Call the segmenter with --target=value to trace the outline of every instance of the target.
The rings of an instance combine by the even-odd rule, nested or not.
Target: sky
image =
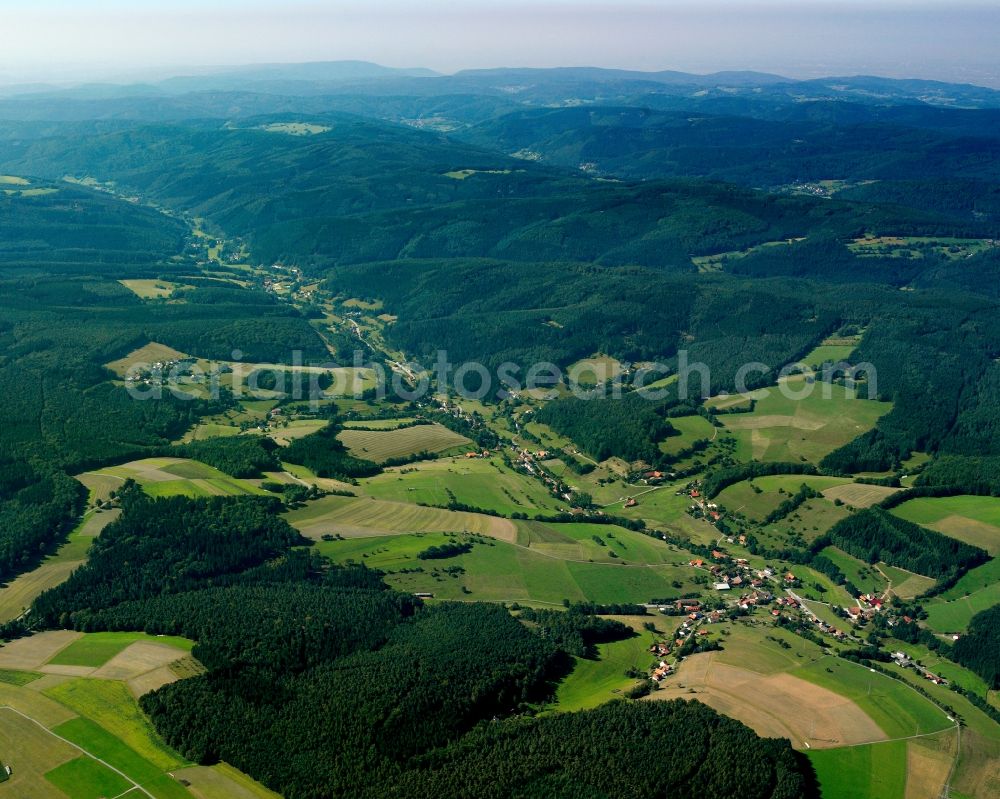
[[[335,0],[328,2],[229,0],[0,0],[0,82],[74,81],[186,74],[201,66],[355,59],[402,67],[427,67],[448,73],[467,68],[526,66],[599,66],[646,70],[673,69],[697,72],[737,69],[769,71],[793,77],[863,74],[940,79],[1000,87],[1000,0],[765,0],[535,0]]]

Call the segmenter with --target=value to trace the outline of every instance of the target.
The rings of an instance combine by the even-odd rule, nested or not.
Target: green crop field
[[[48,662],[57,665],[66,665],[99,667],[130,645],[139,641],[152,641],[177,648],[179,653],[191,651],[192,643],[184,638],[163,636],[155,637],[140,633],[118,632],[99,632],[87,634],[72,643]]]
[[[82,678],[76,678],[44,689],[43,693],[98,725],[105,731],[143,758],[162,770],[169,770],[184,761],[163,743],[142,711],[124,683],[117,681]]]
[[[150,791],[158,799],[190,799],[191,794],[161,768],[152,763],[94,721],[79,716],[54,728],[53,732],[65,738],[124,773]],[[178,759],[177,764],[184,762]]]
[[[721,417],[726,428],[736,436],[745,455],[761,461],[819,462],[824,456],[872,428],[878,419],[891,410],[891,404],[845,396],[844,388],[833,386],[830,399],[824,398],[822,388],[816,384],[810,397],[797,400],[784,396],[778,388],[771,388],[767,397],[758,399],[754,412]],[[803,386],[792,383],[797,392]]]
[[[369,431],[346,429],[337,436],[354,456],[381,463],[393,458],[406,458],[423,452],[440,453],[471,445],[469,439],[438,424],[431,424],[388,430]]]
[[[66,763],[46,773],[45,779],[74,799],[103,799],[107,797],[116,797],[126,792],[133,787],[131,783],[107,767],[89,757],[83,756]]]
[[[816,770],[817,776],[822,787],[824,799],[904,799],[907,779],[907,743],[903,741],[892,741],[883,743],[841,748],[809,751],[809,758]]]
[[[892,509],[893,514],[967,543],[983,548],[995,556],[1000,554],[1000,497],[956,496],[950,497],[912,499]]]
[[[457,502],[503,514],[549,512],[566,507],[566,503],[551,497],[538,480],[509,468],[498,456],[489,459],[460,457],[421,462],[402,468],[393,468],[373,478],[362,481],[362,488],[366,494],[382,499],[439,506],[446,506],[453,495]]]

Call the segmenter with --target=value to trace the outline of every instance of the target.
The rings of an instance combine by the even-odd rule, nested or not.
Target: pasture
[[[654,661],[654,656],[648,652],[648,648],[658,637],[647,631],[641,629],[641,623],[651,621],[663,627],[663,617],[634,617],[639,632],[633,638],[597,646],[597,659],[576,658],[573,671],[558,684],[553,709],[562,713],[593,708],[617,698],[637,682],[625,675],[632,668],[645,672]],[[668,620],[666,624],[674,624]]]
[[[352,455],[379,463],[398,458],[407,458],[424,452],[441,453],[472,445],[469,439],[439,424],[430,424],[387,430],[377,430],[371,431],[352,429],[345,429],[337,437],[348,449]]]
[[[882,594],[888,586],[888,582],[879,569],[864,562],[833,546],[828,546],[819,553],[826,557],[836,565],[853,585],[863,592],[868,593]]]
[[[515,541],[517,534],[514,523],[510,520],[474,513],[460,512],[377,499],[328,496],[309,503],[304,507],[290,511],[285,518],[305,536],[318,540],[325,534],[339,534],[349,538],[377,536],[405,532],[471,532],[507,541]]]
[[[156,279],[124,279],[117,281],[142,299],[167,299],[177,288],[193,288],[177,283]]]
[[[761,521],[784,501],[796,493],[803,483],[820,492],[849,482],[844,478],[811,476],[807,475],[779,475],[761,477],[737,483],[725,489],[713,500],[730,511],[741,513],[753,521]]]
[[[825,498],[831,501],[839,500],[849,507],[856,508],[867,508],[902,490],[898,488],[857,483],[845,483],[840,485],[830,487],[822,492]]]
[[[557,606],[564,600],[615,603],[628,602],[645,603],[654,598],[675,596],[698,589],[685,556],[662,546],[662,559],[646,564],[632,558],[640,556],[639,543],[625,535],[628,531],[602,527],[610,547],[600,547],[591,537],[590,525],[579,525],[580,529],[562,532],[563,525],[546,525],[551,531],[518,529],[519,542],[492,541],[474,544],[471,552],[443,560],[422,561],[417,558],[419,551],[453,540],[469,540],[460,536],[431,533],[320,541],[316,548],[338,562],[353,560],[387,572],[387,581],[396,589],[406,592],[429,592],[436,598],[468,601],[523,602]],[[609,548],[616,545],[625,556],[612,559]]]
[[[659,444],[659,449],[666,454],[673,455],[690,446],[700,439],[712,440],[716,438],[718,431],[708,420],[698,414],[684,417],[672,418],[668,421],[681,434],[669,437]]]
[[[225,763],[220,763],[212,766],[193,766],[173,771],[175,776],[189,785],[192,792],[200,799],[281,799],[280,796],[241,772]]]
[[[149,458],[78,475],[77,479],[89,488],[95,497],[105,499],[109,497],[110,491],[118,489],[126,480],[131,478],[141,485],[144,491],[152,497],[176,496],[180,495],[189,497],[228,496],[266,493],[251,482],[231,477],[206,464],[188,459],[168,458]]]
[[[394,467],[377,476],[361,481],[365,493],[380,499],[445,507],[453,497],[459,503],[507,515],[524,511],[530,515],[540,511],[553,512],[566,506],[565,502],[553,498],[536,479],[507,467],[498,455],[491,458],[449,458],[419,462],[403,467]]]
[[[964,631],[973,616],[1000,603],[1000,559],[994,559],[966,573],[953,587],[925,602],[924,606],[928,614],[927,625],[938,633],[951,633]]]
[[[623,365],[615,358],[604,355],[594,355],[594,356],[580,360],[568,367],[567,372],[571,385],[574,383],[581,386],[594,386],[604,383],[621,375],[624,370]]]
[[[802,399],[791,399],[775,386],[757,394],[759,398],[752,413],[732,414],[720,418],[739,443],[738,453],[745,457],[765,461],[811,462],[816,464],[826,455],[872,428],[880,417],[891,410],[891,404],[858,398],[840,386],[833,386],[830,398],[824,398],[823,386],[812,385],[812,394]],[[797,392],[810,388],[800,381],[788,381],[785,385]]]
[[[890,511],[895,515],[969,544],[983,548],[993,556],[1000,554],[1000,497],[955,496],[937,498],[921,497],[910,500],[894,508]]]

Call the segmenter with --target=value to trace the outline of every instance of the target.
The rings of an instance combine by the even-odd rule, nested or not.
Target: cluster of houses
[[[195,363],[196,359],[192,358],[158,361],[145,368],[139,369],[130,368],[124,380],[127,384],[139,386],[146,385],[158,385],[163,383],[164,375],[176,374],[184,366]]]
[[[923,677],[929,681],[937,685],[948,685],[948,681],[920,665],[913,660],[905,653],[901,651],[892,652],[892,660],[899,666],[903,668],[912,668]]]
[[[697,482],[679,491],[678,490],[677,495],[683,495],[687,494],[691,499],[692,503],[686,511],[695,518],[703,518],[715,523],[721,520],[723,514],[718,504],[709,501],[702,495]]]
[[[527,449],[514,446],[516,454],[516,465],[531,475],[540,479],[545,485],[552,496],[567,502],[572,502],[572,495],[567,486],[550,474],[541,466],[541,462],[552,457],[552,453],[546,450],[538,450],[533,452]]]

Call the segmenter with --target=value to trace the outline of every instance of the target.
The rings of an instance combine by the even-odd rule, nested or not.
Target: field
[[[825,748],[883,740],[887,735],[851,696],[847,696],[836,686],[821,686],[801,677],[808,669],[828,661],[815,645],[772,627],[753,628],[732,624],[729,636],[721,635],[723,650],[690,656],[681,665],[676,674],[663,683],[663,688],[652,695],[653,699],[695,699],[743,722],[763,736],[789,738],[797,748]],[[765,634],[783,640],[789,649],[780,648],[765,640]]]
[[[784,501],[796,493],[803,483],[818,491],[825,491],[833,487],[848,483],[844,478],[810,476],[806,475],[780,475],[761,477],[747,481],[740,482],[726,488],[715,498],[716,502],[731,512],[739,512],[754,521],[761,521]]]
[[[330,131],[331,127],[317,124],[296,122],[286,122],[284,123],[272,123],[261,126],[260,129],[268,132],[281,133],[297,136],[305,136],[316,135]]]
[[[61,799],[72,794],[60,792],[56,786],[46,780],[44,776],[78,757],[80,752],[68,743],[59,740],[29,718],[8,707],[0,707],[0,749],[3,753],[3,764],[12,767],[11,779],[0,784],[0,797],[16,799]]]
[[[91,542],[104,528],[120,514],[119,510],[103,511],[91,509],[55,553],[43,561],[38,567],[21,575],[0,589],[0,624],[16,618],[44,591],[63,582],[75,568],[83,563]]]
[[[276,795],[228,765],[192,766],[162,742],[134,698],[178,677],[168,666],[191,661],[189,640],[135,633],[78,633],[62,631],[43,633],[5,645],[0,651],[0,747],[4,763],[14,770],[10,781],[0,786],[0,795],[28,799],[93,799],[120,795],[140,784],[156,799],[275,799]]]
[[[131,367],[138,364],[149,365],[156,363],[183,359],[189,356],[165,345],[155,342],[151,342],[139,348],[120,359],[104,365],[121,377],[125,376]]]
[[[844,552],[836,547],[828,546],[820,552],[840,568],[850,582],[863,592],[880,594],[884,592],[888,586],[888,581],[878,569]]]
[[[831,501],[839,500],[849,507],[856,508],[867,508],[902,490],[898,488],[857,483],[847,483],[824,490],[822,495]]]
[[[98,799],[117,796],[127,792],[134,787],[130,781],[92,758],[81,756],[62,765],[45,774],[45,779],[71,797],[82,799]]]
[[[138,706],[135,696],[177,678],[164,665],[187,657],[192,643],[183,639],[150,636],[140,633],[108,633],[87,634],[60,631],[37,634],[0,647],[0,667],[5,675],[23,675],[23,679],[0,680],[0,747],[5,763],[13,768],[13,778],[0,787],[0,795],[32,799],[97,799],[133,791],[138,783],[156,799],[188,799],[199,794],[190,792],[168,772],[187,765],[179,755],[164,744]],[[234,789],[232,796],[270,796],[261,792],[241,794]],[[222,769],[220,780],[230,779]]]
[[[292,441],[315,433],[327,426],[328,420],[308,419],[295,419],[273,425],[266,435],[283,447]]]
[[[647,651],[649,647],[658,637],[641,628],[642,623],[651,621],[662,627],[664,619],[656,616],[644,617],[617,618],[630,624],[639,633],[635,637],[622,641],[598,645],[597,659],[577,658],[572,672],[558,686],[553,710],[568,712],[592,708],[618,697],[636,683],[635,679],[626,676],[626,671],[633,668],[644,671],[654,662],[654,656]],[[668,619],[667,625],[675,623]]]
[[[402,418],[379,419],[363,420],[357,420],[345,421],[342,426],[347,429],[360,427],[381,430],[394,430],[400,427],[413,423],[414,418]]]
[[[609,356],[596,355],[592,357],[580,360],[568,367],[567,374],[571,384],[575,383],[582,386],[594,386],[615,378],[622,374],[623,366],[618,360]]]
[[[669,437],[660,443],[659,447],[664,453],[673,455],[690,446],[696,441],[702,439],[713,440],[716,436],[718,431],[708,420],[699,415],[689,416],[669,419],[670,424],[679,431],[681,435]]]
[[[884,743],[833,749],[811,751],[809,755],[823,789],[824,799],[905,799],[907,779],[907,741],[892,741]]]
[[[129,279],[117,281],[130,290],[142,299],[164,299],[169,297],[174,290],[180,288],[186,288],[183,284],[176,283],[155,279]]]
[[[241,431],[237,425],[214,423],[199,423],[186,433],[180,440],[181,443],[185,443],[218,437],[229,437],[239,435]]]
[[[799,677],[821,687],[825,687],[851,699],[879,726],[887,739],[938,732],[953,726],[943,711],[927,699],[901,682],[854,663],[836,658],[827,658],[806,666],[796,673]]]
[[[229,496],[245,494],[264,494],[262,490],[247,481],[233,478],[212,467],[197,461],[178,458],[149,458],[78,475],[77,479],[91,490],[93,496],[106,500],[110,491],[119,488],[129,477],[140,484],[146,493],[154,497],[182,495],[192,497],[215,496]]]
[[[367,431],[352,429],[344,429],[337,438],[345,444],[352,455],[379,463],[396,458],[406,458],[423,452],[440,453],[470,445],[469,439],[438,424],[431,424],[388,430]]]
[[[434,533],[358,538],[318,542],[319,551],[340,562],[354,560],[387,572],[387,581],[400,591],[432,593],[435,598],[446,599],[536,603],[544,605],[560,605],[563,600],[646,603],[652,599],[673,596],[696,589],[694,570],[687,566],[688,556],[648,537],[619,528],[584,524],[552,525],[518,522],[516,538],[510,542],[499,540],[473,544],[472,552],[443,560],[421,561],[416,555],[423,550],[453,540],[467,540],[457,536]],[[595,541],[595,535],[604,542],[603,546]]]
[[[459,457],[420,462],[404,467],[392,468],[375,477],[362,481],[362,489],[366,494],[382,499],[439,506],[447,506],[452,496],[458,503],[507,515],[519,512],[552,512],[566,507],[566,503],[551,497],[538,480],[508,468],[499,457],[470,459]]]
[[[879,569],[891,582],[891,589],[892,593],[904,600],[910,600],[924,593],[936,584],[936,580],[900,568],[881,563],[877,565]]]
[[[294,510],[286,515],[287,520],[308,537],[316,539],[327,533],[353,537],[377,536],[405,532],[468,532],[486,535],[502,540],[512,541],[516,539],[516,529],[512,521],[481,514],[451,511],[371,498],[357,498],[329,496],[310,503],[306,507]]]
[[[967,543],[983,548],[994,556],[1000,554],[1000,497],[955,496],[936,498],[917,498],[906,502],[891,510],[893,514]]]
[[[175,778],[190,786],[191,792],[201,799],[282,799],[278,795],[226,763],[220,763],[213,766],[194,766],[174,771]]]
[[[826,455],[872,428],[880,417],[891,410],[891,404],[845,396],[844,388],[833,386],[831,398],[824,398],[822,387],[814,385],[811,396],[798,400],[788,398],[778,389],[772,387],[766,397],[758,399],[754,412],[720,417],[726,428],[734,434],[740,443],[739,453],[745,457],[765,461],[818,462]],[[794,385],[796,391],[802,390],[804,386]]]
[[[937,632],[959,632],[965,630],[973,615],[1000,603],[1000,560],[996,558],[965,574],[952,588],[924,603],[928,615],[927,624]]]

